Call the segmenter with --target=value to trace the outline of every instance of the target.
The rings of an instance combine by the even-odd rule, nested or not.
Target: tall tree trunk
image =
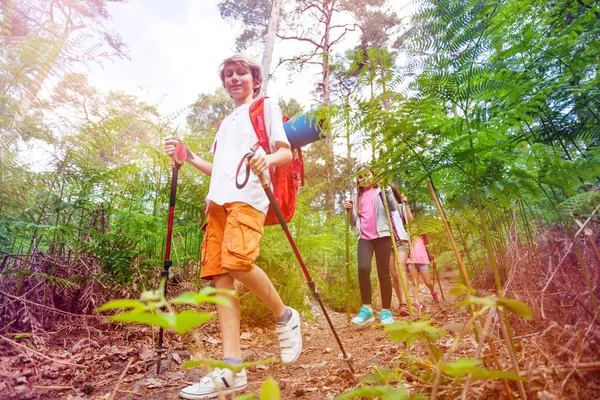
[[[323,105],[329,110],[331,103],[331,87],[329,61],[330,38],[331,22],[334,4],[331,2],[327,10],[327,3],[323,4],[327,14],[323,38],[322,72],[323,98]],[[325,144],[325,161],[327,188],[325,191],[325,208],[332,216],[335,211],[335,164],[333,140],[330,127],[326,133]]]
[[[265,96],[267,92],[268,82],[270,78],[270,70],[274,48],[275,39],[278,28],[282,0],[273,0],[272,8],[266,37],[265,38],[265,45],[262,58],[262,68],[263,80],[260,92],[259,97]]]
[[[352,162],[352,145],[351,140],[350,117],[350,108],[349,95],[345,102],[344,112],[344,116],[346,135],[346,149],[347,153],[346,156],[349,168]]]

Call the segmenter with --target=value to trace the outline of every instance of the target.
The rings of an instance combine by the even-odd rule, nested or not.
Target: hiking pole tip
[[[353,369],[352,360],[351,362],[352,357],[350,353],[344,353],[343,360],[347,362],[348,364],[348,366],[352,374],[356,373],[355,372],[354,367]]]
[[[156,349],[157,357],[157,375],[161,374],[160,373],[161,364],[162,358],[162,354],[166,351],[161,347]]]

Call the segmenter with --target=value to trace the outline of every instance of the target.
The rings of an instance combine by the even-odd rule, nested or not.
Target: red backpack
[[[290,222],[295,211],[297,198],[297,194],[299,185],[304,185],[304,174],[302,153],[300,148],[291,148],[293,157],[289,164],[269,168],[270,172],[273,193],[279,207],[286,222]],[[262,147],[267,154],[271,154],[269,140],[264,121],[264,100],[268,98],[266,96],[254,101],[249,108],[249,113],[250,119],[258,138],[255,148]],[[279,221],[271,205],[269,205],[264,224],[266,226],[279,224]],[[283,123],[290,119],[286,116],[283,116]],[[216,128],[220,128],[220,121]]]

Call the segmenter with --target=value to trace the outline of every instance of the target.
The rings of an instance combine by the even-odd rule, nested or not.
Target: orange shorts
[[[207,214],[207,223],[202,245],[202,256],[201,279],[212,280],[213,276],[227,273],[227,269],[245,271],[249,271],[254,267],[254,263],[259,254],[260,241],[264,231],[265,214],[242,202],[235,202],[222,205],[210,203]]]

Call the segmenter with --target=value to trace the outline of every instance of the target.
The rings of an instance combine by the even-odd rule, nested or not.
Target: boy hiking
[[[263,231],[263,226],[269,202],[260,183],[258,176],[269,173],[269,167],[283,165],[291,161],[292,153],[283,127],[281,111],[277,105],[267,98],[264,103],[264,121],[268,135],[272,154],[266,154],[260,148],[248,162],[253,174],[242,189],[236,188],[237,164],[257,141],[257,135],[250,120],[249,108],[260,89],[262,79],[261,66],[243,56],[237,55],[223,61],[219,69],[220,77],[223,85],[237,106],[222,122],[216,135],[212,148],[214,159],[212,164],[188,152],[187,162],[211,178],[207,200],[208,205],[206,229],[202,245],[202,258],[201,279],[213,280],[216,289],[235,290],[236,279],[263,300],[274,316],[281,349],[281,362],[290,363],[297,359],[302,349],[302,339],[300,331],[300,318],[297,311],[285,306],[266,273],[254,263],[259,254],[259,246]],[[236,373],[229,369],[216,368],[197,383],[180,390],[180,397],[188,399],[202,399],[213,398],[245,389],[247,385],[246,369]],[[216,306],[223,347],[223,361],[229,364],[241,364],[240,329],[240,304],[237,297],[227,296],[231,306],[221,305]],[[178,140],[167,139],[163,147],[168,156],[173,156]]]

